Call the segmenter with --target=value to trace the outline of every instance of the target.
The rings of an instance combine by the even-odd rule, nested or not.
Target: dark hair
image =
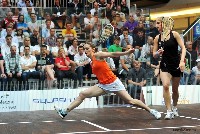
[[[79,45],[78,48],[79,50],[79,48],[83,48],[84,50],[84,46],[83,45]]]
[[[46,48],[47,50],[47,46],[45,45],[41,45],[41,48]]]
[[[120,40],[120,37],[119,36],[115,36],[114,40]]]
[[[11,37],[12,39],[12,36],[10,35],[6,35],[6,38]]]
[[[24,45],[24,49],[27,47],[30,49],[30,46],[25,46]]]
[[[19,18],[22,16],[23,16],[23,20],[22,23],[24,23],[24,15],[20,15],[19,14],[18,19],[19,22]]]

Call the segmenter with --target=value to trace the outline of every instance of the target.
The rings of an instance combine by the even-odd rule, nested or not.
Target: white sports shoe
[[[160,112],[156,111],[158,110],[152,109],[151,108],[150,112],[157,120],[161,118],[161,116]]]
[[[172,108],[172,109],[174,116],[179,116],[178,111],[179,110],[175,107]]]
[[[164,119],[167,120],[175,119],[174,118],[174,113],[171,111],[167,111],[167,113]]]

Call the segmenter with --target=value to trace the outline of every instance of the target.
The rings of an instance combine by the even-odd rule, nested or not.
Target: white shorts
[[[125,87],[119,79],[118,77],[113,83],[107,84],[100,84],[100,83],[96,85],[105,91],[107,93],[113,92],[116,91],[126,90]]]

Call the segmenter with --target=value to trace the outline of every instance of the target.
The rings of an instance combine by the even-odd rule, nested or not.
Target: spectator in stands
[[[13,46],[13,45],[17,47],[17,51],[16,49],[17,53],[19,52],[18,48],[18,44],[12,42],[12,36],[10,35],[8,35],[5,37],[6,39],[5,38],[6,42],[1,45],[1,53],[5,59],[6,54],[10,54],[11,53],[10,50],[11,46]]]
[[[42,27],[46,27],[46,20],[50,20],[51,21],[50,28],[55,28],[55,25],[51,18],[51,17],[50,13],[45,13],[45,17],[43,18],[45,18],[42,23]]]
[[[30,1],[31,0],[25,0],[25,2],[26,6],[24,7],[22,7],[21,15],[22,13],[24,15],[28,13],[28,7],[31,7],[32,8],[32,13],[36,13],[34,8],[35,7],[31,6]]]
[[[16,36],[14,31],[13,30],[13,23],[10,23],[7,28],[2,31],[1,40],[0,44],[5,43],[6,42],[5,38],[7,35],[11,35],[12,37],[12,43],[15,43],[18,47],[19,41],[18,43],[18,38]]]
[[[125,22],[123,27],[127,27],[129,30],[129,34],[132,35],[133,35],[133,30],[137,27],[138,23],[135,19],[133,14],[129,14],[129,20]]]
[[[21,86],[21,79],[22,69],[20,63],[20,58],[21,58],[19,54],[18,52],[17,54],[17,49],[19,49],[15,46],[11,46],[10,48],[10,52],[12,53],[6,54],[6,55],[4,59],[5,60],[5,64],[6,74],[8,82],[8,90],[12,90],[9,88],[13,88],[11,87],[10,87],[12,79],[15,78],[18,80],[18,83],[19,81]]]
[[[60,47],[63,47],[63,39],[59,37],[57,38],[56,39],[56,46],[54,47],[52,47],[51,52],[53,57],[57,57],[58,55],[58,51]],[[68,52],[66,47],[63,48],[65,52],[65,55],[68,55]]]
[[[122,0],[121,3],[121,12],[122,12],[127,16],[129,13],[129,8],[127,7],[126,0]]]
[[[50,30],[50,34],[49,37],[46,38],[45,43],[46,44],[50,47],[50,51],[51,49],[51,48],[56,46],[56,39],[57,37],[55,35],[55,28],[51,28]]]
[[[186,47],[187,51],[191,54],[186,53],[186,58],[189,64],[189,68],[191,69],[196,66],[196,61],[198,56],[197,51],[192,49],[192,42],[191,41],[187,41],[186,43]],[[191,57],[191,61],[190,60]],[[190,65],[191,62],[191,66]]]
[[[129,31],[128,28],[124,28],[123,29],[122,28],[123,34],[119,36],[120,38],[120,46],[124,48],[126,48],[127,44],[127,41],[125,39],[129,40],[128,41],[128,44],[131,44],[132,46],[133,42],[133,37],[128,34]]]
[[[94,13],[97,13],[98,16],[100,16],[100,11],[99,6],[97,2],[94,2],[93,7],[95,7],[90,10],[92,16],[94,16]]]
[[[132,52],[131,54],[122,56],[120,56],[120,62],[118,71],[119,75],[121,75],[122,78],[127,78],[128,73],[131,68],[132,68],[132,64],[135,60],[135,56]],[[126,48],[125,52],[126,51],[127,51],[132,48],[132,45],[127,45]]]
[[[46,20],[46,26],[44,27],[42,27],[42,37],[46,38],[50,36],[50,32],[51,26],[50,28],[51,22],[51,20]]]
[[[77,66],[76,71],[79,82],[79,86],[82,86],[83,75],[87,75],[87,78],[90,79],[91,77],[92,70],[91,69],[90,63],[91,59],[87,57],[84,51],[84,49],[83,45],[79,45],[78,48],[78,53],[75,54],[74,58],[74,62],[75,62]]]
[[[194,82],[192,84],[196,85],[200,85],[200,59],[198,59],[196,60],[197,64],[196,66],[192,68],[193,75],[191,76],[191,80]]]
[[[77,34],[75,30],[73,29],[72,28],[71,24],[72,23],[68,22],[66,24],[66,29],[62,30],[62,36],[64,37],[64,41],[67,41],[69,37],[69,36],[73,35],[75,39],[77,36]]]
[[[24,40],[23,46],[20,47],[20,56],[24,56],[25,52],[24,54],[25,50],[24,52],[24,47],[29,47],[30,56],[31,55],[35,55],[34,50],[34,46],[31,46],[30,39],[29,37],[25,37]]]
[[[39,45],[38,44],[39,30],[40,29],[35,28],[37,29],[33,29],[33,33],[30,37],[31,46]]]
[[[116,21],[112,21],[111,24],[114,28],[114,36],[120,36],[122,34],[122,30],[118,28],[117,27],[117,22]]]
[[[83,24],[83,19],[85,15],[84,14],[84,8],[83,4],[78,1],[80,0],[73,0],[73,2],[69,3],[68,4],[68,15],[72,17],[72,22],[74,29],[77,29],[77,18],[79,22],[79,24]]]
[[[17,3],[17,7],[26,7],[26,3],[24,2],[27,0],[19,0]],[[29,0],[30,1],[30,5],[33,6],[33,3]]]
[[[39,23],[37,22],[35,13],[31,13],[31,17],[30,15],[31,19],[31,22],[28,22],[28,27],[30,30],[31,35],[32,34],[34,29],[39,29],[40,25],[41,24],[37,24]]]
[[[2,5],[0,5],[0,22],[5,18],[6,18],[8,12],[12,11],[11,10],[8,6],[8,4],[7,0],[2,0]]]
[[[23,30],[21,28],[17,28],[16,32],[16,36],[18,39],[19,44],[18,48],[19,48],[23,45],[24,37]]]
[[[98,4],[100,9],[105,8],[107,5],[108,4],[104,1],[106,0],[100,0]]]
[[[135,48],[135,52],[134,53],[136,57],[134,58],[138,59],[140,57],[141,53],[141,51],[144,44],[145,46],[145,40],[144,31],[142,29],[138,29],[138,32],[134,39],[133,46]]]
[[[17,22],[16,24],[15,20],[12,19],[13,15],[14,14],[10,11],[8,11],[7,14],[6,18],[3,19],[1,23],[2,23],[2,28],[7,28],[10,23],[13,23],[13,29],[16,29],[17,27]]]
[[[19,28],[23,30],[24,33],[25,31],[28,35],[29,29],[27,23],[24,22],[24,15],[20,15],[18,16],[17,29]]]
[[[86,16],[84,19],[85,29],[84,27],[85,31],[89,31],[89,33],[91,33],[93,29],[94,25],[94,17],[93,19],[90,12],[88,12],[87,11]]]
[[[147,80],[146,74],[146,70],[141,67],[141,63],[139,61],[136,61],[132,62],[132,63],[134,67],[129,69],[127,80],[128,78],[128,88],[127,88],[129,93],[131,96],[132,97],[136,99],[140,99],[141,87],[145,86],[146,84],[146,78]]]
[[[159,34],[159,32],[157,28],[155,26],[154,21],[151,20],[149,24],[150,28],[149,30],[150,32],[150,36],[154,38],[153,39]]]
[[[146,60],[146,65],[147,65],[145,69],[146,69],[147,77],[147,78],[151,78],[152,80],[153,81],[149,80],[151,81],[147,81],[148,85],[150,84],[153,85],[151,84],[156,85],[160,85],[160,78],[159,76],[155,76],[155,69],[159,69],[159,66],[158,59],[154,58],[153,55],[153,44],[151,44],[150,47],[150,53],[148,55],[147,62]]]
[[[92,42],[95,46],[97,46],[98,50],[99,51],[101,51],[102,47],[100,44],[98,47],[97,44],[98,45],[99,38],[101,34],[100,35],[101,29],[101,24],[97,24],[97,29],[93,31],[93,35]]]
[[[52,82],[55,86],[57,83],[57,81],[55,77],[54,78],[54,73],[55,73],[53,69],[54,67],[54,61],[52,56],[48,54],[46,53],[48,53],[47,50],[47,46],[45,45],[41,45],[40,50],[41,48],[40,53],[41,54],[36,56],[37,61],[36,68],[37,70],[43,72],[43,74],[45,74],[47,78],[47,84],[49,88],[52,87]]]
[[[31,23],[31,13],[33,13],[33,8],[31,7],[27,7],[27,13],[23,14],[24,16],[24,22],[28,24],[30,21]]]
[[[1,46],[0,49],[0,83],[1,81],[0,85],[1,83],[0,89],[1,87],[0,91],[4,91],[6,87],[6,82],[7,80],[5,72],[4,63],[3,55],[1,53]]]
[[[30,46],[24,46],[24,56],[22,56],[20,61],[23,72],[22,73],[22,79],[25,85],[24,84],[24,88],[27,90],[29,89],[28,86],[29,88],[27,81],[28,83],[28,79],[31,78],[39,79],[39,82],[43,82],[41,81],[44,80],[44,76],[43,75],[40,71],[36,71],[35,69],[37,61],[35,56],[31,55],[30,54]]]
[[[145,58],[149,58],[151,53],[151,47],[153,44],[153,37],[149,36],[147,38],[147,43],[142,46],[141,55],[140,57]]]
[[[67,39],[67,41],[65,41],[64,45],[65,45],[68,50],[69,48],[73,43],[74,37],[72,34],[70,34]]]
[[[74,60],[74,56],[78,53],[78,49],[79,43],[77,38],[76,37],[73,41],[72,45],[69,47],[68,51],[68,55],[71,60]]]
[[[119,14],[121,19],[124,18],[125,18],[125,12],[124,14],[121,10],[121,6],[119,4],[116,9],[116,14]]]
[[[122,23],[122,17],[121,19],[120,14],[116,13],[114,21],[115,20],[117,24],[116,28],[117,27],[119,29],[121,29],[123,27],[124,23],[123,21]]]
[[[64,48],[60,47],[58,51],[58,56],[55,60],[55,64],[57,68],[56,73],[57,78],[58,82],[58,88],[61,89],[62,89],[64,85],[63,84],[63,78],[69,78],[75,81],[74,82],[73,88],[76,88],[77,86],[77,75],[74,71],[74,67],[76,67],[72,64],[74,64],[74,61],[70,60],[68,56],[65,55],[65,51]]]
[[[21,9],[19,8],[14,8],[12,12],[14,12],[12,19],[16,21],[17,23],[18,21],[19,16],[21,13],[20,14]]]
[[[46,46],[47,48],[46,52],[48,56],[50,54],[50,50],[48,45],[46,45],[44,41],[44,37],[39,36],[38,38],[38,42],[39,44],[34,46],[33,49],[34,52],[33,52],[35,55],[36,56],[41,54],[41,50],[40,52],[41,49],[41,46]]]
[[[117,67],[116,69],[114,61],[112,57],[108,57],[104,59],[106,60],[106,61],[113,73],[117,76],[118,76]],[[102,48],[102,52],[108,52],[108,49],[106,48]],[[119,60],[118,61],[119,63]]]
[[[55,25],[55,28],[60,28],[64,28],[65,23],[66,13],[65,9],[61,4],[60,6],[60,1],[59,0],[55,0],[55,5],[53,6],[54,8],[52,10],[53,14],[51,15],[54,17],[53,21]],[[62,22],[62,26],[60,27],[58,24],[57,20],[61,20]]]

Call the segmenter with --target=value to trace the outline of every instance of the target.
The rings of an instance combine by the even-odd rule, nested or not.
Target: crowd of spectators
[[[126,80],[129,90],[135,92],[135,89],[139,89],[147,84],[156,85],[158,80],[155,75],[154,70],[159,68],[157,59],[154,59],[152,55],[153,44],[153,40],[157,34],[159,34],[154,21],[149,20],[149,14],[138,8],[135,12],[130,12],[125,0],[118,2],[114,0],[98,0],[89,5],[89,8],[85,8],[85,5],[78,0],[73,0],[62,5],[59,0],[55,0],[52,7],[44,9],[39,7],[41,4],[37,1],[25,0],[21,0],[17,3],[17,7],[10,7],[8,0],[1,0],[0,15],[0,37],[1,55],[0,59],[1,77],[1,88],[6,83],[10,84],[13,78],[17,79],[20,83],[27,83],[28,78],[35,78],[40,79],[40,82],[47,80],[48,87],[55,85],[59,88],[63,88],[63,78],[69,78],[75,81],[74,84],[75,89],[76,85],[81,86],[81,84],[84,79],[84,75],[87,75],[87,79],[90,79],[92,74],[90,64],[90,59],[84,54],[84,43],[91,42],[96,45],[98,51],[107,51],[111,52],[122,51],[126,51],[131,48],[135,48],[134,54],[124,56],[106,59],[106,60],[115,74],[121,78]],[[187,65],[190,65],[184,73],[184,75],[181,81],[182,84],[200,84],[200,60],[196,51],[191,49],[192,42],[186,42],[187,49],[191,56],[191,60],[186,56]],[[103,27],[107,24],[111,24],[114,28],[114,34],[107,39],[104,43],[100,44],[98,43]],[[80,43],[78,33],[85,33],[86,37],[85,41]],[[23,84],[20,88],[28,89],[28,87]],[[55,32],[57,31],[62,31],[59,33]],[[195,79],[196,83],[192,83]]]

